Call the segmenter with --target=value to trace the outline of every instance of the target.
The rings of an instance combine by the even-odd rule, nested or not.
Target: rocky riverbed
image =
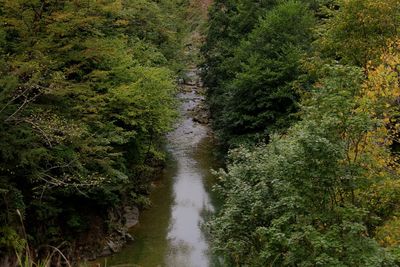
[[[182,93],[190,94],[193,103],[196,103],[191,107],[189,107],[187,111],[189,116],[192,117],[193,121],[204,125],[208,125],[210,121],[210,113],[205,101],[205,96],[206,90],[204,87],[203,83],[200,78],[200,70],[196,68],[191,68],[187,73],[184,79],[181,80],[182,84],[181,85],[181,89]]]
[[[98,262],[104,264],[107,260],[107,266],[127,264],[150,267],[166,266],[183,267],[197,267],[218,266],[213,263],[213,258],[209,249],[209,244],[202,227],[206,216],[215,210],[210,190],[212,177],[210,170],[216,162],[212,156],[211,130],[208,126],[209,120],[209,112],[205,104],[205,91],[199,75],[199,70],[195,68],[190,68],[185,77],[180,83],[181,90],[177,96],[181,103],[180,111],[181,117],[172,132],[167,135],[167,148],[172,160],[163,177],[156,185],[151,195],[152,207],[142,212],[140,217],[139,224],[131,231],[134,241],[129,243],[120,252]]]

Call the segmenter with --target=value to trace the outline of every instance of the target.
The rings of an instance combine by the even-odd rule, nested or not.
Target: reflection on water
[[[206,211],[214,211],[208,194],[205,190],[202,171],[193,156],[196,148],[207,135],[208,129],[204,126],[195,124],[190,117],[186,117],[176,130],[171,133],[168,138],[170,143],[170,151],[177,163],[177,172],[173,179],[173,197],[174,201],[171,210],[171,217],[167,236],[168,244],[168,253],[166,257],[166,265],[179,267],[190,266],[196,267],[209,266],[208,247],[207,241],[201,229],[201,225],[203,222],[202,214]],[[183,114],[199,99],[195,94],[187,93],[181,96],[185,101],[183,105]]]
[[[113,266],[125,264],[135,264],[130,266],[156,267],[162,266],[173,267],[198,267],[217,266],[211,263],[211,257],[208,241],[202,229],[205,214],[210,214],[215,210],[210,195],[210,175],[209,171],[213,166],[209,134],[209,130],[206,126],[195,123],[188,115],[188,111],[197,105],[203,99],[194,91],[180,94],[182,101],[181,113],[183,117],[176,126],[175,130],[168,135],[168,150],[174,160],[167,169],[163,178],[151,194],[152,208],[142,213],[140,217],[140,224],[131,231],[135,240],[121,252],[107,259],[107,266]]]

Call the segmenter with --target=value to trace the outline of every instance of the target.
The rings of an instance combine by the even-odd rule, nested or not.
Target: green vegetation
[[[399,177],[400,122],[400,0],[215,0],[210,9],[206,40],[202,48],[204,83],[209,88],[207,97],[215,131],[223,152],[227,152],[226,169],[218,171],[219,181],[216,189],[225,202],[220,211],[208,224],[214,248],[225,260],[226,266],[400,266],[400,181]],[[37,0],[0,0],[0,260],[14,254],[14,261],[24,266],[45,266],[75,256],[80,246],[93,244],[93,240],[111,232],[124,205],[148,205],[149,182],[164,165],[163,137],[176,117],[176,77],[188,59],[192,62],[202,59],[197,53],[183,55],[186,31],[202,31],[205,14],[206,0],[99,0],[77,1]],[[201,34],[192,34],[192,51],[202,40]]]
[[[185,30],[183,13],[187,5],[186,1],[117,0],[107,1],[88,1],[0,0],[0,195],[0,257],[22,250],[27,238],[31,247],[38,248],[47,245],[57,246],[64,241],[68,241],[68,250],[75,250],[74,242],[93,225],[93,219],[100,217],[104,221],[108,220],[109,211],[129,203],[139,205],[146,205],[149,181],[159,170],[164,160],[162,145],[164,133],[170,129],[171,124],[176,116],[174,95],[176,90],[175,75],[180,67],[181,40]],[[21,235],[21,224],[16,209],[21,211],[27,234],[26,238]]]
[[[400,237],[398,233],[400,206],[399,162],[397,153],[399,144],[398,101],[400,94],[399,78],[400,50],[399,39],[400,1],[352,0],[324,1],[245,1],[251,8],[242,9],[243,1],[221,1],[215,1],[211,14],[207,41],[203,49],[206,55],[204,79],[210,89],[208,97],[214,117],[214,127],[224,149],[229,148],[226,170],[220,170],[217,190],[225,202],[220,212],[209,224],[215,250],[224,256],[227,266],[398,266],[400,262]],[[244,21],[244,11],[250,19]]]
[[[313,12],[316,5],[315,1],[271,1],[215,1],[211,11],[207,41],[203,48],[206,60],[204,76],[205,84],[209,87],[208,98],[210,107],[214,121],[214,127],[223,145],[227,148],[246,142],[252,143],[267,139],[270,133],[284,130],[289,126],[291,121],[296,120],[297,102],[299,94],[294,88],[293,83],[304,73],[300,67],[303,55],[311,49],[312,29],[316,22]]]
[[[315,23],[311,13],[301,2],[287,2],[276,6],[266,13],[257,26],[239,46],[231,63],[238,66],[234,78],[226,83],[227,93],[223,95],[224,106],[221,112],[221,116],[217,123],[223,130],[227,137],[239,135],[263,135],[268,132],[288,127],[290,120],[289,115],[296,111],[295,103],[298,96],[290,85],[300,74],[299,66],[301,57],[310,44],[311,26]]]

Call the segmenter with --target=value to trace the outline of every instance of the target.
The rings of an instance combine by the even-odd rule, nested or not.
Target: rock
[[[128,233],[125,234],[125,239],[128,241],[134,241],[134,238],[132,237],[133,236]]]
[[[119,252],[121,249],[124,243],[122,240],[108,240],[106,244],[106,247],[113,253]]]
[[[113,253],[108,245],[106,244],[100,254],[101,258],[102,257],[110,256]],[[96,258],[95,256],[94,260]],[[89,259],[92,260],[94,259]]]
[[[192,85],[188,85],[186,84],[182,86],[180,86],[180,92],[185,93],[191,93],[195,91],[197,91],[197,87]]]
[[[124,214],[125,224],[124,226],[129,229],[130,228],[138,224],[139,220],[139,210],[137,207],[133,206],[126,206],[124,209]]]
[[[117,209],[112,208],[108,210],[108,218],[109,222],[112,226],[112,230],[107,231],[105,227],[103,229],[101,221],[93,224],[97,227],[92,227],[92,229],[98,229],[90,235],[91,241],[89,246],[77,245],[77,251],[78,255],[84,260],[94,260],[98,257],[106,257],[120,251],[126,243],[134,240],[132,236],[128,233],[128,229],[138,224],[139,214],[139,210],[136,206],[128,205]]]
[[[196,106],[188,110],[189,112],[189,113],[193,119],[193,121],[204,125],[209,124],[210,113],[205,103],[204,104],[204,99],[198,99],[201,101]]]
[[[122,237],[124,237],[126,232],[126,230],[124,229],[116,229],[115,231],[117,234],[117,236]]]
[[[204,125],[209,123],[209,121],[208,116],[202,115],[204,116],[195,116],[193,119],[193,121],[198,122],[196,123],[204,124]]]
[[[197,85],[197,81],[193,80],[187,80],[187,82],[186,80],[184,84],[187,85],[192,86],[196,86]]]
[[[119,251],[119,247],[118,244],[113,241],[109,240],[107,243],[108,248],[113,252],[115,253]]]

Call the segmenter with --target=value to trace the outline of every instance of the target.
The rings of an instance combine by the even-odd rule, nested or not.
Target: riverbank
[[[198,237],[194,240],[186,240],[192,243],[189,247],[195,247],[197,257],[201,258],[204,248],[208,247],[204,234],[200,228],[203,221],[203,215],[211,213],[214,209],[209,198],[212,184],[210,169],[215,167],[212,152],[213,142],[211,130],[208,126],[210,115],[205,100],[206,91],[200,77],[200,71],[196,66],[202,61],[199,48],[203,42],[202,29],[207,18],[207,12],[210,1],[193,0],[189,6],[188,17],[190,31],[185,41],[184,62],[188,69],[180,73],[182,77],[179,81],[179,93],[177,97],[181,105],[180,111],[181,118],[177,123],[175,129],[167,137],[167,150],[171,158],[159,178],[152,182],[152,192],[150,196],[151,207],[140,212],[137,225],[127,231],[124,226],[122,231],[118,231],[121,235],[107,241],[100,256],[112,255],[108,257],[98,258],[94,263],[106,265],[124,264],[128,263],[146,266],[162,266],[167,261],[176,261],[165,266],[177,266],[176,258],[182,258],[183,253],[187,256],[186,252],[182,252],[176,244],[171,248],[171,237],[177,240],[185,240],[186,236],[179,236],[179,229],[171,223],[178,223],[189,216],[181,213],[186,208],[178,202],[190,203],[198,205],[194,218],[193,213],[188,217],[197,219],[192,221],[191,229],[182,230],[186,234]],[[188,184],[186,180],[181,178],[183,172],[186,179],[188,175],[196,178],[191,182],[195,184]],[[182,195],[192,196],[196,199],[177,199]],[[198,248],[199,238],[205,241]],[[208,259],[204,259],[200,266],[205,266]],[[200,206],[207,202],[206,208]],[[173,228],[176,232],[171,234]],[[193,264],[200,260],[196,259]]]
[[[104,265],[132,264],[140,266],[209,266],[212,259],[207,238],[202,228],[205,218],[216,209],[211,195],[212,177],[210,170],[215,167],[216,162],[213,158],[212,145],[212,135],[209,127],[205,122],[201,122],[199,118],[208,118],[208,112],[204,105],[204,89],[197,69],[192,68],[187,71],[185,82],[181,86],[181,91],[178,95],[181,105],[180,111],[181,117],[175,128],[167,137],[167,149],[172,158],[160,179],[155,185],[150,197],[152,204],[151,208],[142,212],[140,217],[139,224],[129,232],[135,239],[119,252],[107,258],[102,258],[95,262]]]

